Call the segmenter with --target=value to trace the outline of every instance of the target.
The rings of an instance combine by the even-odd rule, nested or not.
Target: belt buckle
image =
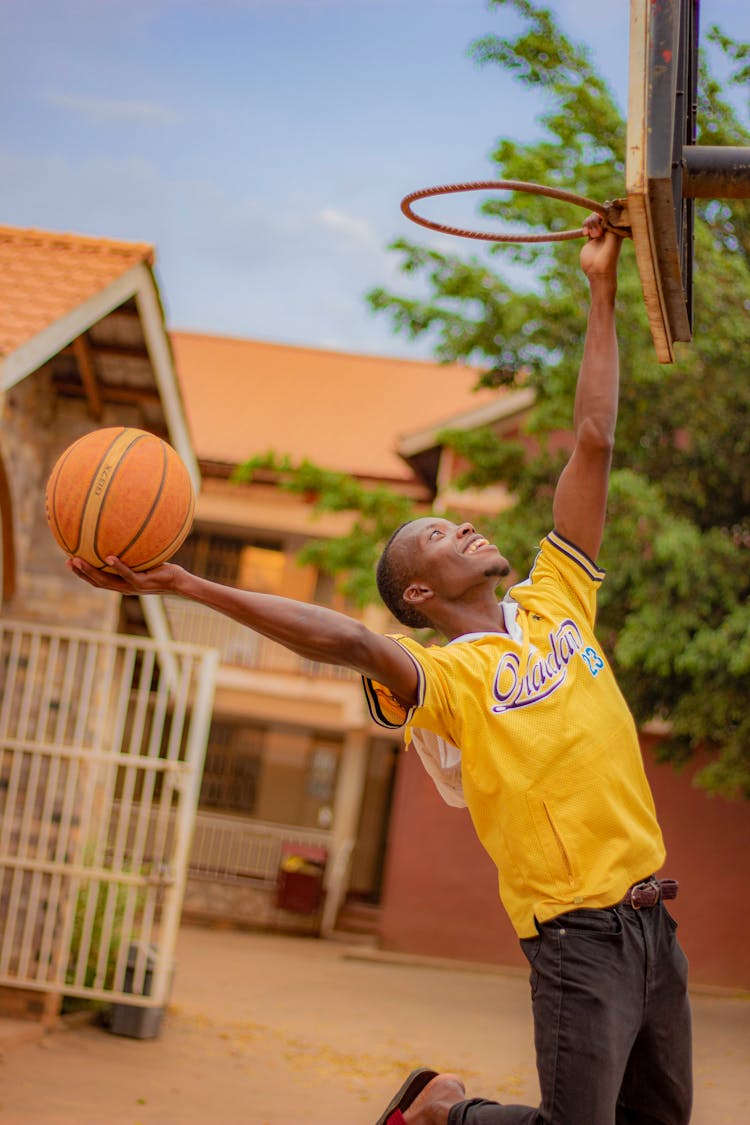
[[[631,907],[635,910],[652,907],[660,901],[661,895],[661,888],[656,880],[652,878],[632,887],[630,894],[630,901]]]

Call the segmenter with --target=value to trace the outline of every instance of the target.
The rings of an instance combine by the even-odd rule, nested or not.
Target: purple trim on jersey
[[[400,645],[410,658],[417,672],[417,701],[415,705],[405,711],[405,718],[400,722],[393,722],[386,716],[381,707],[377,692],[374,687],[372,678],[362,676],[363,687],[368,708],[371,717],[376,724],[391,730],[399,729],[408,723],[414,711],[423,704],[425,692],[425,678],[424,671],[420,664],[406,646]]]
[[[597,566],[595,562],[584,552],[573,543],[567,540],[557,532],[553,530],[546,537],[547,541],[557,550],[579,566],[593,581],[600,583],[605,576],[605,571]]]

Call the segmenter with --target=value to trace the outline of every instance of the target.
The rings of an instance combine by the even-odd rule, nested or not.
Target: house
[[[528,391],[514,397],[475,388],[478,373],[472,369],[173,331],[172,347],[203,481],[193,532],[177,558],[194,571],[227,583],[323,604],[357,616],[328,575],[296,561],[300,547],[312,538],[335,538],[351,527],[350,513],[318,513],[306,498],[282,490],[277,472],[260,472],[248,483],[238,482],[233,471],[248,458],[269,453],[351,475],[364,486],[388,485],[427,510],[439,493],[440,459],[434,437],[449,419],[461,426],[491,410],[513,427],[530,401]],[[281,845],[318,849],[327,856],[323,917],[282,915],[283,926],[305,929],[322,923],[323,933],[355,927],[376,934],[399,743],[369,722],[358,678],[345,669],[311,664],[206,609],[166,598],[171,631],[178,640],[205,640],[221,651],[214,716],[209,742],[185,905],[187,917],[221,917],[252,925],[279,924],[275,885]],[[394,628],[384,609],[369,607],[363,615],[374,629]],[[509,502],[501,489],[495,502]]]
[[[171,598],[123,599],[88,589],[69,575],[43,518],[45,478],[61,450],[80,434],[103,425],[134,425],[168,438],[184,459],[199,492],[193,531],[178,557],[194,570],[219,581],[326,604],[385,630],[394,626],[383,608],[356,609],[328,576],[298,562],[298,550],[311,539],[335,539],[351,527],[348,513],[318,512],[306,497],[286,492],[272,469],[240,482],[233,471],[247,458],[270,451],[350,474],[365,485],[388,484],[426,509],[457,505],[477,516],[513,502],[503,485],[477,495],[454,492],[458,464],[439,433],[488,423],[513,440],[521,436],[532,393],[476,391],[473,369],[165,330],[150,246],[0,227],[0,514],[3,600],[0,636],[0,900],[4,909],[0,978],[30,1011],[56,988],[82,995],[117,995],[127,967],[121,955],[110,969],[105,950],[67,949],[78,922],[103,921],[114,949],[115,921],[122,914],[146,925],[144,939],[166,934],[150,1004],[164,996],[170,945],[183,903],[188,917],[332,935],[362,933],[393,951],[520,965],[517,943],[498,902],[495,871],[477,843],[466,814],[443,805],[416,758],[369,721],[357,678],[344,670],[310,664],[221,616]],[[734,859],[750,845],[748,806],[708,797],[692,785],[693,768],[681,774],[657,762],[655,733],[643,732],[644,757],[664,827],[671,873],[683,882],[675,913],[683,923],[695,981],[746,988],[750,973],[744,930],[744,873]],[[104,750],[101,732],[110,735],[112,669],[123,670],[130,702]],[[91,825],[104,824],[91,844]]]
[[[365,903],[367,929],[376,927],[398,744],[370,726],[357,679],[345,671],[311,666],[226,619],[165,598],[124,599],[92,590],[71,576],[45,522],[43,488],[60,452],[82,434],[102,426],[135,426],[164,437],[180,452],[199,494],[194,532],[182,551],[185,562],[212,577],[333,605],[354,614],[329,578],[297,563],[296,551],[309,537],[336,537],[349,525],[346,514],[316,515],[310,504],[281,490],[272,475],[243,485],[231,479],[235,465],[268,447],[354,473],[363,483],[389,483],[420,504],[430,505],[438,486],[429,449],[412,464],[396,452],[397,437],[412,427],[428,433],[444,421],[496,401],[492,391],[474,393],[475,371],[419,363],[166,332],[150,246],[50,232],[0,227],[0,525],[2,529],[2,705],[0,709],[0,896],[3,906],[0,977],[10,1009],[51,1016],[61,994],[111,996],[123,991],[129,966],[118,928],[126,917],[140,949],[160,935],[152,1006],[166,983],[171,941],[183,899],[189,915],[327,933],[338,927],[347,898]],[[292,890],[302,861],[319,878],[303,884],[303,898],[280,900],[277,885],[285,856]],[[200,781],[198,819],[189,806]],[[378,628],[388,621],[374,609],[369,617]],[[135,975],[143,983],[148,965],[139,963]]]
[[[275,537],[289,560],[307,535],[336,535],[342,527],[331,515],[315,516],[300,498],[281,493],[272,478],[246,487],[227,480],[233,464],[268,450],[354,473],[365,483],[388,482],[435,509],[452,506],[481,520],[482,511],[497,511],[513,501],[502,483],[479,494],[457,493],[454,482],[462,466],[440,437],[441,430],[491,425],[500,436],[527,441],[522,425],[534,398],[530,390],[473,393],[474,373],[421,364],[173,333],[174,355],[204,481],[196,526],[206,533],[255,535],[268,546]],[[351,692],[348,731],[326,731],[339,761],[339,805],[334,804],[333,826],[317,838],[339,859],[341,882],[333,880],[327,905],[325,931],[368,930],[381,946],[392,951],[523,966],[517,940],[499,903],[495,868],[478,844],[466,813],[443,805],[415,754],[401,752],[400,739],[383,740],[381,731],[363,725],[357,682],[317,667],[313,692]],[[744,909],[744,877],[731,858],[750,846],[750,814],[747,804],[707,795],[691,783],[700,761],[681,773],[658,760],[658,731],[642,733],[642,748],[668,848],[667,872],[681,880],[682,892],[672,909],[685,931],[683,938],[696,983],[745,987],[750,979],[749,948],[733,922]],[[312,731],[302,732],[309,717],[290,694],[282,713],[299,724],[268,744],[268,760],[283,754],[287,769],[277,784],[303,808],[304,776],[316,759]],[[346,608],[327,583],[292,566],[293,579],[280,580],[275,590]],[[237,718],[252,696],[240,683],[241,671],[222,665],[216,704]],[[367,619],[375,629],[394,628],[383,611],[370,608]],[[324,802],[307,806],[308,825],[332,806]],[[242,413],[229,407],[244,399],[242,388],[249,388],[250,407]],[[231,676],[238,687],[232,702],[221,678]],[[228,762],[226,738],[217,749],[221,763]],[[242,568],[238,565],[226,579],[235,582]],[[342,812],[345,835],[335,836]],[[258,722],[268,724],[273,703]],[[294,822],[288,805],[280,819]],[[372,395],[376,370],[379,395]]]
[[[47,554],[48,535],[39,533],[45,510],[38,504],[52,460],[77,436],[100,425],[134,425],[167,438],[184,460],[197,489],[199,478],[173,365],[157,286],[152,269],[154,254],[150,246],[0,226],[0,391],[2,395],[1,464],[4,610],[17,617],[38,617],[58,593],[47,570],[56,571],[54,553],[41,581],[39,565],[30,566],[30,546]],[[86,593],[69,618],[80,624],[101,623],[102,602]]]
[[[214,624],[227,632],[218,679],[213,746],[209,745],[198,822],[215,808],[213,847],[220,853],[218,835],[234,822],[236,834],[255,830],[287,836],[304,825],[307,843],[325,848],[330,856],[323,933],[366,932],[387,950],[522,966],[517,940],[499,903],[495,869],[477,842],[466,813],[443,805],[415,754],[403,753],[400,738],[388,739],[363,716],[358,681],[337,669],[308,668],[285,652],[231,626]],[[190,562],[227,581],[305,598],[353,613],[325,577],[295,565],[295,552],[309,536],[335,536],[348,526],[342,514],[317,514],[302,498],[283,492],[272,472],[248,485],[231,480],[232,467],[250,456],[271,451],[355,475],[363,484],[387,483],[436,510],[454,507],[478,519],[513,502],[503,484],[476,494],[456,491],[455,480],[462,467],[440,431],[490,425],[501,438],[528,441],[522,426],[534,398],[528,387],[513,392],[473,391],[476,372],[408,361],[382,359],[184,333],[172,333],[175,360],[203,479]],[[658,730],[642,732],[643,753],[668,848],[668,869],[683,885],[672,912],[683,922],[695,983],[745,987],[750,979],[749,948],[733,922],[744,909],[744,877],[731,858],[750,846],[750,813],[747,804],[710,796],[692,784],[700,760],[681,773],[658,760]],[[240,890],[222,887],[219,864],[206,863],[216,877],[202,886],[191,877],[186,902],[189,911],[243,918]],[[278,923],[278,915],[250,899],[246,880],[247,922]],[[364,615],[373,628],[402,630],[380,609],[371,606]],[[226,783],[232,768],[253,784]],[[272,870],[265,871],[267,903]],[[280,695],[268,696],[271,677]],[[253,650],[240,658],[242,643]]]
[[[160,599],[143,602],[149,637],[127,637],[121,628],[121,598],[89,588],[71,575],[45,521],[44,496],[47,477],[59,454],[75,439],[96,427],[133,426],[166,438],[181,456],[197,490],[201,484],[165,328],[150,246],[0,226],[0,501],[2,614],[0,618],[0,1012],[49,1020],[54,1017],[62,993],[102,999],[137,993],[139,1005],[163,1003],[180,911],[197,784],[211,715],[215,654],[178,647],[170,640]],[[147,997],[146,975],[154,982]]]

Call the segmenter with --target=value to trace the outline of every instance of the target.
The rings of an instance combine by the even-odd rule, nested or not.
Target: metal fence
[[[235,621],[208,608],[178,598],[166,597],[164,602],[171,633],[180,642],[209,646],[218,650],[222,664],[267,672],[274,672],[334,680],[352,680],[358,677],[347,667],[334,666],[303,658]]]
[[[197,814],[190,856],[189,871],[191,876],[240,881],[248,878],[268,882],[276,878],[280,866],[283,844],[314,845],[326,848],[330,846],[331,834],[325,831],[254,821],[201,811]]]
[[[201,770],[208,735],[218,657],[214,651],[123,636],[53,628],[22,622],[0,622],[0,984],[156,1007],[166,1000],[184,888]]]

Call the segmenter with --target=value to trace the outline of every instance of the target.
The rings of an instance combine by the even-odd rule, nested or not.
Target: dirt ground
[[[409,1069],[424,1064],[461,1073],[470,1092],[504,1101],[537,1104],[528,985],[524,975],[420,964],[411,958],[395,964],[338,943],[187,927],[180,934],[172,999],[157,1039],[141,1040],[119,1036],[90,1024],[53,1032],[40,1042],[9,1048],[0,1065],[0,1125],[338,1125],[372,1125]],[[750,1000],[694,994],[696,1102],[692,1125],[746,1125],[750,1120]]]

